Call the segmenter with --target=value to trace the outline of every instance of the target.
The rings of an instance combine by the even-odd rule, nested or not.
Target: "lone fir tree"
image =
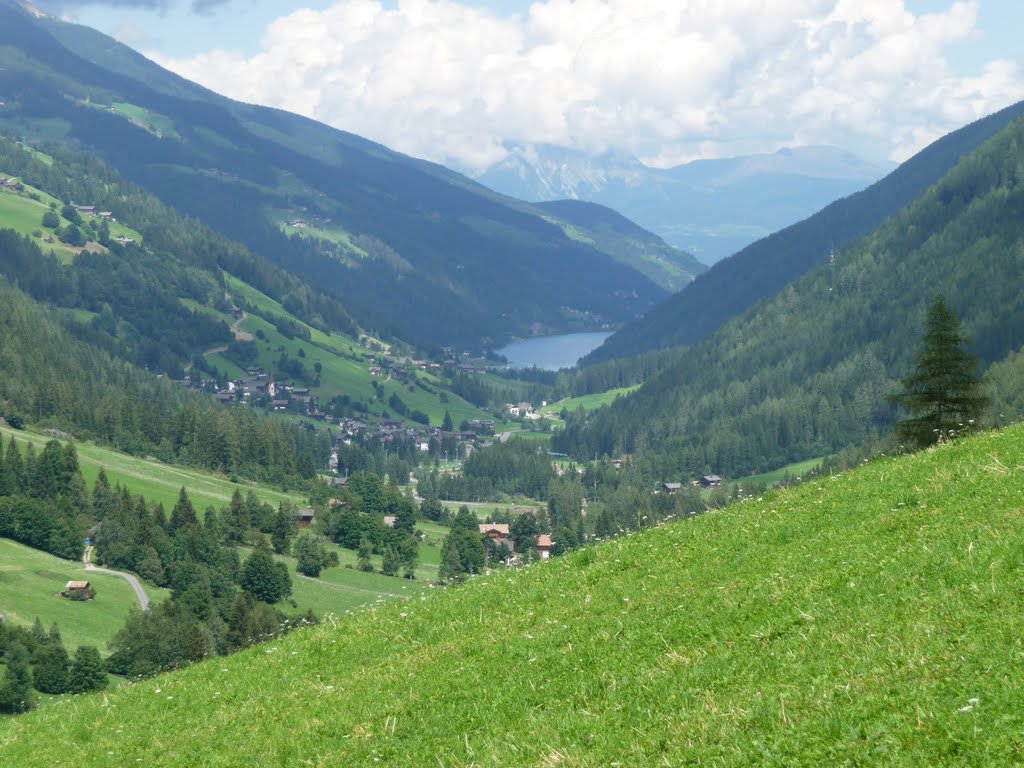
[[[903,391],[893,399],[911,415],[897,424],[897,433],[902,442],[918,447],[925,447],[943,439],[949,439],[972,427],[977,422],[989,399],[981,392],[982,380],[976,373],[979,360],[965,349],[969,340],[961,328],[959,318],[943,296],[938,296],[929,310],[926,329],[914,372],[902,379]]]

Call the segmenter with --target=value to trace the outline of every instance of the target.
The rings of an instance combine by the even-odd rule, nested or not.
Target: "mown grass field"
[[[22,235],[31,237],[45,253],[54,252],[63,263],[68,263],[80,252],[81,248],[71,247],[54,238],[52,243],[47,243],[44,239],[52,235],[52,230],[42,228],[42,216],[48,211],[50,202],[58,202],[58,212],[60,201],[26,184],[26,193],[21,194],[8,190],[0,190],[0,228],[10,228]],[[121,236],[134,238],[139,243],[142,238],[138,233],[116,222],[108,222],[112,237]],[[96,237],[87,226],[82,229],[87,237]],[[90,243],[88,247],[105,251],[107,250],[96,243]],[[69,222],[61,216],[60,225],[65,228]],[[33,193],[41,199],[36,200],[26,196]],[[0,177],[8,175],[0,171]]]
[[[198,513],[202,515],[207,506],[221,507],[227,504],[236,488],[246,494],[251,488],[260,499],[274,506],[285,500],[300,506],[305,504],[304,496],[280,491],[248,482],[233,483],[227,478],[201,471],[130,456],[105,448],[76,441],[76,448],[82,473],[90,490],[101,468],[106,472],[109,482],[127,487],[133,494],[142,495],[151,502],[162,502],[169,512],[176,501],[181,487],[185,487]],[[47,436],[0,427],[5,446],[12,437],[23,446],[31,441],[40,450],[51,438]]]
[[[159,137],[179,137],[173,121],[167,117],[151,111],[143,107],[128,103],[116,102],[111,105],[110,110],[125,117],[134,124],[150,132]]]
[[[38,616],[47,629],[55,621],[70,652],[81,645],[94,645],[105,655],[107,643],[123,625],[131,607],[138,607],[138,601],[128,582],[119,577],[86,571],[81,563],[68,561],[5,539],[0,539],[0,611],[7,621],[30,626]],[[90,580],[96,588],[96,598],[90,601],[74,602],[59,595],[69,580]],[[145,584],[145,588],[152,602],[159,602],[169,594],[168,590]]]
[[[586,411],[595,410],[605,405],[611,404],[618,397],[629,393],[637,389],[639,385],[614,389],[606,392],[565,399],[551,403],[540,409],[543,414],[559,414],[564,408],[571,412],[581,407]]]
[[[1024,758],[1024,689],[1019,685],[1024,633],[1024,430],[1016,428],[907,457],[878,460],[850,474],[822,479],[743,505],[603,544],[516,572],[499,572],[457,588],[373,608],[240,654],[0,723],[0,747],[7,762],[21,766],[165,765],[250,766],[401,765],[560,766],[735,765],[1012,765]]]
[[[791,478],[800,478],[806,473],[820,466],[822,462],[822,457],[799,462],[793,463],[772,471],[758,474],[739,479],[735,483],[749,482],[754,483],[764,483],[769,486],[778,481],[782,481],[787,475]]]

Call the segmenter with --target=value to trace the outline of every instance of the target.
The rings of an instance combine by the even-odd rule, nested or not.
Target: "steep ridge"
[[[960,129],[935,142],[869,188],[835,202],[809,218],[761,240],[718,263],[677,294],[649,311],[645,316],[621,329],[584,360],[584,365],[629,356],[648,350],[693,344],[711,334],[731,318],[743,313],[758,301],[771,296],[815,266],[827,262],[829,254],[873,230],[944,176],[957,162],[1024,113],[1023,101]]]
[[[555,449],[582,457],[640,452],[650,460],[655,477],[696,476],[709,470],[735,477],[834,452],[887,431],[895,415],[885,396],[898,391],[898,379],[910,371],[923,329],[926,309],[937,294],[945,294],[962,318],[974,350],[987,366],[1024,346],[1024,297],[1014,276],[1021,272],[1024,249],[1024,119],[1018,119],[964,159],[916,201],[874,231],[771,298],[761,302],[702,341],[679,352],[677,361],[629,396],[596,413],[591,420],[573,419],[554,440]]]
[[[280,111],[237,104],[180,81],[140,57],[130,55],[111,40],[105,53],[98,33],[66,31],[60,36],[71,43],[81,39],[91,62],[64,45],[47,30],[64,22],[35,19],[6,2],[0,4],[0,42],[10,53],[0,77],[0,124],[29,138],[55,138],[87,147],[164,201],[347,300],[363,325],[386,331],[402,328],[404,337],[420,342],[475,344],[517,333],[591,328],[628,321],[666,294],[646,277],[587,244],[571,238],[537,209],[494,193],[458,174]],[[127,62],[122,74],[111,69]]]
[[[645,275],[655,283],[671,291],[679,290],[700,274],[707,271],[707,267],[690,254],[668,244],[660,237],[646,230],[624,216],[605,206],[576,200],[557,200],[537,203],[536,207],[566,223],[571,229],[569,234],[588,240],[596,247],[620,262],[628,265]]]
[[[482,765],[879,764],[935,765],[953,762],[1006,766],[1019,757],[1024,708],[1016,673],[1024,624],[1022,490],[1024,432],[1018,427],[909,456],[875,461],[863,468],[557,558],[517,572],[502,572],[423,599],[363,611],[244,652],[97,695],[82,696],[0,723],[0,746],[7,761],[20,766],[184,765]]]

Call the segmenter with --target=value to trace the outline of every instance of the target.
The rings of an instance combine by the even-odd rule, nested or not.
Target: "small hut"
[[[64,591],[60,595],[72,600],[84,601],[94,598],[94,592],[89,581],[68,581]]]

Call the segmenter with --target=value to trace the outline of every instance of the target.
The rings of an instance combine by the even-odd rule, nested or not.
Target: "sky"
[[[594,154],[613,152],[635,155],[652,166],[667,167],[700,158],[732,156],[806,145],[833,144],[872,160],[902,161],[940,136],[1024,97],[1024,2],[1015,0],[493,0],[35,0],[40,8],[112,35],[167,68],[232,98],[293,111],[412,154],[476,174],[504,158],[512,145],[555,144]]]

